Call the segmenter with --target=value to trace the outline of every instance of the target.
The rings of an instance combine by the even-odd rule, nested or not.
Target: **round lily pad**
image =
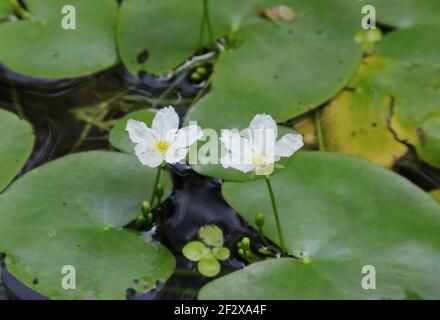
[[[422,24],[439,21],[440,11],[440,2],[436,0],[363,0],[365,4],[372,5],[375,7],[378,21],[387,25],[402,28]]]
[[[274,174],[271,178],[277,202],[287,249],[295,258],[276,259],[257,263],[210,283],[201,290],[200,298],[207,299],[402,299],[415,294],[424,299],[438,299],[440,295],[440,285],[437,280],[440,269],[440,206],[430,196],[401,176],[372,164],[367,161],[331,153],[315,152],[299,153],[284,170]],[[252,223],[257,212],[266,212],[265,235],[277,244],[278,238],[268,193],[264,181],[238,182],[226,182],[223,187],[224,196],[231,206]],[[372,266],[375,272],[375,290],[362,286],[364,277],[371,277]]]
[[[212,225],[206,225],[208,226],[204,226],[199,229],[198,234],[199,238],[207,245],[215,247],[221,247],[223,244],[224,240],[223,236],[223,232],[219,227]]]
[[[211,255],[211,256],[203,258],[198,262],[197,267],[198,271],[203,275],[207,277],[214,277],[219,274],[221,270],[221,266],[218,260]]]
[[[34,143],[34,137],[33,130],[30,124],[24,120],[19,119],[16,115],[0,108],[0,155],[0,192],[7,186],[23,166],[30,155],[32,151]]]
[[[49,163],[32,171],[16,182],[0,199],[0,252],[6,253],[6,268],[17,278],[31,288],[52,299],[125,299],[127,289],[131,288],[139,292],[145,292],[154,288],[158,280],[166,280],[174,270],[175,260],[169,251],[158,243],[149,243],[139,234],[121,228],[141,214],[140,203],[152,193],[155,171],[141,165],[134,156],[120,153],[104,152],[91,152],[72,155]],[[62,287],[63,279],[67,274],[62,273],[63,266],[74,266],[76,274],[76,289],[66,289]],[[163,183],[169,193],[170,181],[164,176]]]
[[[261,1],[252,14],[234,35],[239,45],[235,48],[222,53],[216,65],[212,79],[212,90],[191,109],[187,116],[187,120],[197,120],[202,127],[208,127],[217,130],[244,127],[255,114],[269,112],[276,121],[284,121],[300,115],[320,105],[341,90],[350,79],[360,61],[362,50],[360,45],[355,42],[355,35],[360,27],[360,8],[356,3],[349,1],[328,1],[288,0],[283,2],[297,14],[295,21],[279,21],[275,23],[257,13],[257,7],[271,7],[279,5],[278,1]]]
[[[128,114],[118,121],[115,126],[110,133],[109,140],[112,146],[120,150],[130,154],[134,154],[135,144],[130,140],[126,127],[128,120],[131,119],[144,122],[151,128],[152,123],[154,118],[156,114],[155,110],[148,109],[146,110],[139,110]]]
[[[21,20],[3,23],[0,27],[0,42],[9,44],[0,47],[0,62],[15,72],[29,76],[43,78],[72,78],[92,74],[115,65],[118,61],[115,40],[115,34],[118,5],[114,0],[91,1],[87,0],[59,0],[49,1],[27,0],[26,4],[32,17],[30,20]],[[66,15],[62,13],[63,7],[68,5],[76,9],[76,30],[62,28],[62,22]]]
[[[192,241],[185,245],[182,250],[183,254],[188,260],[196,262],[201,260],[204,256],[210,255],[210,250],[206,247],[204,243],[200,241]]]
[[[10,2],[8,1],[1,1],[0,4],[0,20],[1,20],[6,17],[12,14],[13,14],[14,11],[12,6]]]
[[[204,12],[203,0],[169,0],[165,1],[157,0],[126,0],[121,4],[120,17],[117,35],[119,51],[123,62],[129,71],[136,75],[141,71],[146,71],[153,74],[163,74],[182,64],[210,41],[207,27],[205,27],[204,37],[201,39],[201,28]],[[213,40],[214,41],[239,27],[241,21],[255,0],[248,0],[238,1],[232,0],[224,0],[220,1],[208,1]]]

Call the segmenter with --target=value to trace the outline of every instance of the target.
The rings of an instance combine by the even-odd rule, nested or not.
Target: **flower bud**
[[[141,206],[141,209],[144,215],[147,215],[151,210],[151,206],[149,202],[148,201],[144,201]]]
[[[261,212],[257,214],[255,220],[255,224],[260,228],[262,228],[264,226],[265,220],[265,215]]]
[[[149,226],[153,223],[154,219],[154,216],[152,212],[151,211],[147,214],[146,221],[146,225]]]
[[[156,195],[159,199],[162,198],[162,197],[164,193],[164,189],[163,184],[159,183],[158,183],[156,191]]]
[[[138,228],[142,228],[144,225],[146,221],[145,217],[142,215],[140,215],[136,218],[135,223],[136,227]]]

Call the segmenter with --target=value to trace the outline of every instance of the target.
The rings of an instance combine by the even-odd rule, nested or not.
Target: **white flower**
[[[135,151],[136,155],[142,164],[152,167],[158,167],[164,162],[174,164],[183,160],[189,151],[189,147],[203,136],[201,128],[196,125],[191,125],[179,130],[179,117],[172,106],[162,109],[157,113],[150,129],[145,123],[130,119],[127,123],[126,129],[132,142],[136,144]]]
[[[263,114],[254,117],[249,127],[242,136],[237,131],[225,130],[222,133],[221,140],[228,151],[225,156],[220,159],[221,164],[226,168],[234,168],[246,173],[252,171],[259,175],[268,175],[272,173],[275,162],[279,161],[281,157],[290,157],[299,149],[304,145],[302,136],[299,134],[286,134],[278,141],[276,140],[278,134],[277,125],[271,116]]]

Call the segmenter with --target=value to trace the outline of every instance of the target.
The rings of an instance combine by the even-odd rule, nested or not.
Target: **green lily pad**
[[[440,2],[436,0],[363,0],[365,4],[372,5],[376,8],[377,20],[390,26],[403,28],[421,24],[424,24],[432,22],[438,22],[440,14]]]
[[[271,179],[276,197],[287,250],[300,259],[286,258],[257,263],[210,283],[201,290],[199,298],[206,299],[375,299],[404,299],[409,291],[425,299],[438,299],[440,295],[440,284],[437,280],[440,269],[440,206],[427,194],[401,176],[372,164],[367,161],[331,153],[313,152],[303,152],[293,159],[286,169],[273,175]],[[278,238],[267,189],[263,181],[241,182],[226,182],[223,187],[224,196],[231,206],[253,224],[256,212],[266,212],[265,235],[277,244]],[[361,286],[362,280],[366,275],[361,272],[365,266],[374,266],[376,273],[376,290],[366,290]]]
[[[224,247],[220,247],[220,248],[217,247],[212,249],[212,254],[217,260],[222,261],[229,259],[230,255],[230,251],[228,248]]]
[[[49,1],[27,0],[26,3],[32,18],[31,20],[22,20],[4,23],[0,27],[0,42],[9,44],[0,48],[0,62],[15,72],[29,76],[43,78],[72,78],[92,74],[115,65],[118,61],[115,40],[115,35],[117,12],[118,7],[116,1],[112,0],[93,1],[85,0],[57,0]],[[63,30],[61,23],[63,18],[62,9],[66,5],[74,6],[76,10],[76,30]]]
[[[369,76],[377,70],[386,67],[387,61],[375,56],[366,59],[349,85],[352,90],[345,90],[333,99],[331,103],[323,109],[321,118],[322,128],[326,150],[338,152],[370,160],[384,167],[391,168],[397,160],[406,153],[407,147],[395,138],[389,127],[388,120],[392,111],[392,98],[385,93],[377,90],[374,80]]]
[[[4,18],[9,16],[9,15],[13,14],[14,11],[12,6],[9,1],[1,1],[0,4],[0,20]]]
[[[221,270],[221,266],[218,260],[211,255],[210,257],[206,257],[202,259],[198,262],[197,267],[198,271],[203,275],[207,277],[214,277],[219,274]]]
[[[210,250],[206,247],[204,243],[200,241],[192,241],[185,245],[182,250],[183,254],[188,260],[196,262],[209,255],[210,255]]]
[[[34,136],[32,126],[27,122],[20,119],[14,114],[1,109],[0,110],[0,155],[0,192],[7,186],[23,166],[30,155],[32,151],[34,143]]]
[[[206,225],[208,226],[201,227],[198,232],[199,237],[206,245],[216,247],[221,247],[223,244],[224,240],[223,236],[223,232],[219,227],[212,225]]]
[[[154,74],[163,74],[178,66],[195,54],[197,50],[209,43],[206,29],[204,39],[200,39],[200,33],[203,16],[203,0],[169,0],[165,1],[155,0],[127,0],[122,3],[118,31],[118,45],[121,58],[128,70],[136,75],[141,71],[147,71]],[[221,1],[209,1],[209,10],[213,36],[213,41],[225,35],[238,28],[242,20],[255,0],[236,1],[232,0],[223,0]]]
[[[360,8],[356,3],[348,1],[330,1],[286,0],[282,3],[292,8],[296,14],[296,20],[292,22],[280,22],[276,24],[258,15],[257,10],[236,33],[236,37],[242,42],[238,48],[222,53],[216,65],[212,79],[212,90],[191,109],[187,116],[187,120],[197,120],[202,127],[208,127],[217,130],[244,127],[255,114],[266,112],[271,114],[276,121],[285,121],[300,115],[320,105],[341,90],[350,79],[361,59],[362,47],[353,40],[360,27]],[[259,1],[260,6],[269,7],[280,5],[279,1]]]
[[[0,252],[6,252],[6,269],[31,288],[53,299],[125,299],[127,288],[132,288],[140,292],[145,292],[154,288],[157,280],[165,280],[172,274],[175,264],[175,259],[167,249],[156,243],[148,243],[141,235],[121,228],[141,214],[140,203],[152,193],[155,171],[141,165],[134,156],[120,153],[104,152],[91,152],[72,155],[49,163],[32,171],[16,182],[0,199]],[[65,265],[72,265],[76,270],[76,290],[66,290],[61,286],[64,275],[61,271]],[[171,183],[165,176],[163,182],[169,192]]]
[[[135,145],[130,139],[127,131],[126,130],[126,126],[129,119],[145,122],[150,128],[154,118],[156,114],[155,110],[146,109],[148,110],[140,110],[130,113],[117,122],[115,126],[110,133],[109,140],[112,146],[126,153],[132,154],[136,153],[134,151]]]
[[[425,123],[419,131],[419,142],[416,148],[417,152],[421,159],[435,167],[440,167],[440,117],[438,118],[430,119]]]
[[[440,189],[437,189],[431,192],[430,191],[430,195],[440,203]]]

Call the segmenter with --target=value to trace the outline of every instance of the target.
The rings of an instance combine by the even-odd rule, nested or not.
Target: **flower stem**
[[[157,191],[157,188],[160,180],[161,172],[164,166],[163,162],[158,168],[157,171],[154,186],[150,199],[150,202],[151,208],[154,208],[154,203],[153,203],[155,199]]]
[[[272,186],[270,180],[268,176],[265,176],[265,179],[270,196],[273,210],[275,218],[278,235],[279,236],[280,246],[283,253],[286,253],[285,244],[283,235],[282,231],[279,217],[277,208],[274,194]]]
[[[209,9],[209,0],[203,0],[204,9],[204,13],[208,30],[209,38],[209,40],[212,44],[213,40],[213,35],[211,23]]]
[[[325,151],[325,146],[322,131],[320,115],[320,110],[319,108],[315,110],[315,122],[316,134],[318,142],[319,150],[321,151]]]

